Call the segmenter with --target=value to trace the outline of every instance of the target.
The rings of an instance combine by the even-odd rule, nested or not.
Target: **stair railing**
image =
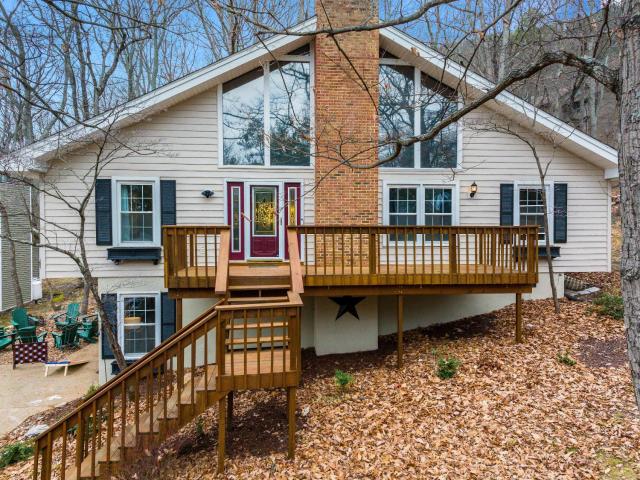
[[[216,304],[89,396],[75,409],[38,436],[35,442],[33,479],[50,480],[55,470],[59,471],[58,477],[62,480],[75,471],[75,478],[99,476],[102,468],[108,468],[112,463],[125,459],[130,450],[146,448],[156,440],[162,440],[172,433],[172,427],[180,426],[185,410],[195,413],[197,396],[196,388],[202,388],[205,393],[216,388],[206,380],[211,373],[206,367],[212,358],[210,337],[215,339],[215,330],[218,324]],[[205,380],[200,387],[196,385],[204,374]]]

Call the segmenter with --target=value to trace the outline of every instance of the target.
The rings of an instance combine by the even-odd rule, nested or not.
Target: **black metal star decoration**
[[[338,311],[336,315],[336,321],[346,313],[349,313],[359,320],[359,315],[356,308],[357,304],[361,302],[366,297],[341,296],[343,297],[329,297],[332,301],[336,303],[339,307]]]

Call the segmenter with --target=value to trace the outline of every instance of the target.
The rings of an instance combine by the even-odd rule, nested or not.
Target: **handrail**
[[[292,291],[298,294],[302,294],[304,290],[302,271],[300,260],[299,243],[298,236],[294,228],[288,226],[287,231],[287,236],[289,259],[290,264],[291,284]]]
[[[215,284],[215,293],[218,295],[225,295],[227,291],[229,266],[230,242],[230,230],[223,230],[220,234],[220,249],[217,264],[217,268]]]
[[[127,381],[135,377],[144,369],[154,366],[154,361],[158,360],[169,350],[176,346],[180,346],[181,341],[189,339],[195,332],[203,327],[217,315],[216,308],[220,301],[200,315],[192,322],[174,334],[162,343],[149,352],[136,362],[124,370],[118,375],[107,382],[99,388],[89,397],[71,412],[64,416],[36,438],[36,445],[45,440],[64,425],[67,429],[77,423],[75,417],[89,407],[100,401],[103,397],[108,396],[117,388],[123,385],[126,385]]]

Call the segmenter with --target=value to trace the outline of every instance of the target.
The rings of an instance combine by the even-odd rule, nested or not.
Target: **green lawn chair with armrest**
[[[60,332],[52,332],[52,336],[54,337],[54,344],[56,348],[61,349],[68,347],[78,347],[79,345],[78,332],[79,324],[75,323],[72,323],[68,325],[62,326]]]
[[[54,319],[55,323],[58,328],[62,328],[64,326],[77,323],[78,318],[79,314],[79,303],[71,303],[67,305],[66,312],[62,312],[57,314],[52,317]],[[64,317],[64,319],[61,318]]]
[[[12,312],[12,317],[11,322],[14,328],[16,329],[28,327],[32,327],[41,323],[39,318],[32,316],[28,314],[26,309],[22,307],[17,307]]]
[[[8,346],[13,344],[14,340],[15,333],[11,332],[6,332],[5,328],[4,327],[0,327],[0,351],[7,347]]]
[[[47,333],[46,331],[39,334],[36,333],[36,329],[35,325],[30,327],[16,328],[15,332],[17,336],[17,340],[21,343],[25,344],[32,343],[40,342],[44,342],[46,337]]]
[[[97,313],[93,315],[87,315],[82,317],[82,323],[79,324],[78,331],[78,337],[89,343],[96,343],[99,331],[98,324],[98,318]]]

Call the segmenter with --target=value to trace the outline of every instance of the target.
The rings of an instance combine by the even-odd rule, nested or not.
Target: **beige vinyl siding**
[[[488,108],[482,108],[465,118],[462,134],[463,145],[462,168],[455,170],[425,171],[395,171],[389,168],[380,170],[380,203],[383,198],[383,189],[390,184],[405,184],[420,183],[427,184],[454,183],[459,186],[459,224],[484,226],[499,225],[499,194],[500,184],[514,182],[539,185],[538,170],[530,148],[519,139],[506,133],[482,131],[488,125],[506,125],[516,128],[504,118],[494,113]],[[603,170],[579,158],[563,149],[561,145],[553,145],[539,135],[528,134],[529,138],[534,140],[538,153],[545,165],[550,161],[546,182],[568,183],[568,220],[567,243],[559,244],[561,256],[553,262],[558,272],[588,271],[608,271],[610,267],[609,234],[609,185],[605,179]],[[478,192],[474,198],[469,197],[469,186],[475,181],[478,186]],[[527,129],[520,127],[517,131],[527,134]],[[381,210],[380,221],[384,221]],[[543,262],[541,269],[546,269]]]
[[[313,168],[234,168],[218,166],[218,132],[217,87],[207,91],[140,122],[126,131],[127,143],[132,146],[148,146],[154,153],[147,155],[132,154],[112,161],[104,170],[101,177],[176,179],[177,224],[224,224],[225,180],[251,181],[256,180],[301,181],[305,189],[311,186],[314,178]],[[154,265],[150,262],[122,262],[119,266],[107,260],[107,247],[95,246],[95,207],[92,199],[87,211],[87,243],[89,259],[96,277],[163,276],[163,264]],[[69,197],[82,195],[86,190],[72,171],[86,171],[91,165],[91,154],[87,148],[68,155],[54,165],[47,178]],[[79,224],[78,216],[60,202],[45,195],[42,199],[44,215],[53,221],[76,229]],[[77,276],[78,272],[73,263],[62,254],[48,250],[46,254],[46,278]],[[313,199],[306,195],[303,199],[304,221],[309,224],[313,219]],[[75,248],[73,239],[58,229],[55,233],[63,246]],[[208,188],[216,192],[212,198],[206,199],[200,193]],[[55,229],[47,225],[49,236],[53,235]]]
[[[155,152],[149,155],[134,154],[115,160],[106,167],[101,177],[175,179],[177,183],[177,224],[224,224],[225,180],[248,181],[257,180],[302,181],[307,192],[314,182],[313,168],[231,168],[218,166],[218,133],[217,88],[213,88],[127,129],[130,145],[145,144]],[[465,125],[462,136],[463,140],[462,170],[425,171],[380,169],[380,221],[383,222],[382,201],[383,185],[391,183],[409,184],[418,182],[432,184],[456,182],[459,187],[459,224],[464,225],[499,225],[499,184],[509,182],[538,183],[537,169],[529,148],[518,139],[502,133],[477,131]],[[568,242],[561,245],[561,257],[554,262],[559,272],[580,271],[605,271],[609,269],[608,186],[602,170],[538,136],[539,153],[545,161],[552,159],[547,180],[568,183]],[[106,247],[95,246],[94,199],[87,210],[87,242],[89,259],[96,277],[163,276],[163,266],[145,262],[124,262],[118,266],[106,259]],[[87,149],[69,155],[55,165],[48,177],[68,196],[81,195],[85,189],[71,170],[80,171],[89,168],[91,156]],[[46,278],[75,276],[79,274],[73,263],[61,254],[48,250],[46,254]],[[42,199],[44,215],[55,222],[77,228],[78,216],[50,197]],[[507,122],[486,107],[466,118],[465,124]],[[314,223],[314,200],[312,192],[303,196],[304,223]],[[72,239],[62,231],[56,231],[59,242],[66,247],[75,248]],[[474,180],[478,185],[478,194],[472,200],[468,194],[468,187]],[[210,188],[216,193],[212,199],[205,199],[200,192]],[[47,233],[52,237],[54,232],[49,224]]]

